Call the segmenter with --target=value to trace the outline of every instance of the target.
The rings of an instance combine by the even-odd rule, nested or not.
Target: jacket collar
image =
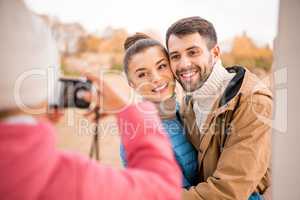
[[[221,107],[226,104],[236,96],[240,90],[243,82],[246,71],[244,68],[238,66],[234,66],[226,69],[230,73],[236,73],[232,80],[229,83],[222,96],[219,101],[219,107]]]
[[[241,93],[242,84],[245,78],[246,74],[246,70],[242,67],[236,66],[232,66],[234,67],[226,68],[227,71],[231,73],[236,73],[235,75],[229,83],[222,96],[217,99],[214,104],[212,108],[212,111],[209,113],[205,122],[201,131],[200,129],[200,135],[202,135],[207,131],[210,126],[210,125],[214,118],[215,118],[221,114],[229,110],[235,110],[238,103],[240,99]],[[185,102],[187,106],[191,108],[193,103],[192,100],[191,96],[187,95],[185,98]],[[188,108],[187,112],[191,112],[193,110],[189,109]]]

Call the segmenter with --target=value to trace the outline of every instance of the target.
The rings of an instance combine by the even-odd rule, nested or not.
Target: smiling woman
[[[157,41],[150,38],[146,35],[141,33],[137,33],[137,34],[127,39],[124,45],[127,51],[124,60],[124,68],[128,78],[129,85],[133,88],[139,93],[146,99],[153,102],[160,102],[168,99],[174,95],[175,85],[175,80],[172,73],[170,68],[168,56],[166,51],[162,45]]]
[[[146,100],[153,102],[156,106],[159,112],[160,117],[162,120],[162,124],[171,142],[174,154],[178,163],[181,168],[183,177],[183,187],[188,188],[196,183],[197,177],[197,152],[187,139],[185,133],[179,114],[179,105],[176,101],[175,94],[175,80],[172,72],[170,66],[169,58],[166,50],[162,44],[142,33],[137,33],[134,35],[126,39],[124,46],[126,51],[124,59],[124,70],[127,76],[129,85],[141,95]],[[121,144],[121,156],[126,167],[126,152]]]

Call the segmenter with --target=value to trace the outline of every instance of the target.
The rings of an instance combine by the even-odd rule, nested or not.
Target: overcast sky
[[[36,12],[58,17],[61,20],[65,22],[80,22],[89,32],[94,32],[98,30],[103,30],[106,26],[111,26],[115,28],[125,28],[131,33],[148,29],[156,30],[163,37],[168,27],[176,20],[185,17],[198,15],[209,20],[215,25],[220,41],[226,40],[245,31],[259,43],[267,43],[271,44],[277,32],[277,25],[279,0],[149,0],[145,1],[139,0],[43,0],[26,0],[27,4]]]

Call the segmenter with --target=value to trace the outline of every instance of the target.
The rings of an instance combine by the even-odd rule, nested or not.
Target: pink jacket
[[[48,121],[39,121],[35,124],[10,124],[6,122],[0,122],[0,196],[1,200],[7,200],[64,199],[70,200],[74,199],[99,200],[119,199],[138,200],[144,199],[171,200],[181,199],[181,181],[180,172],[172,153],[170,145],[165,134],[159,130],[156,126],[160,119],[154,114],[147,114],[140,111],[141,108],[149,111],[154,110],[154,106],[149,103],[142,103],[138,106],[131,106],[117,115],[118,123],[122,138],[128,157],[128,164],[129,168],[121,170],[103,166],[82,156],[59,151],[55,147],[54,128]],[[149,121],[152,121],[155,126],[149,126]],[[147,120],[147,126],[144,124]]]

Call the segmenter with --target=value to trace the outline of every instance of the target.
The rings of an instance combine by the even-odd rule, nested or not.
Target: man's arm
[[[222,200],[228,199],[233,200],[247,200],[265,174],[269,166],[271,154],[271,127],[269,123],[271,119],[272,111],[272,99],[268,96],[257,93],[252,96],[248,96],[242,100],[240,105],[235,114],[232,122],[233,130],[228,137],[223,151],[218,162],[217,168],[211,177],[209,177],[206,181],[199,184],[188,191],[184,191],[183,196],[184,199],[205,200],[211,199]]]

